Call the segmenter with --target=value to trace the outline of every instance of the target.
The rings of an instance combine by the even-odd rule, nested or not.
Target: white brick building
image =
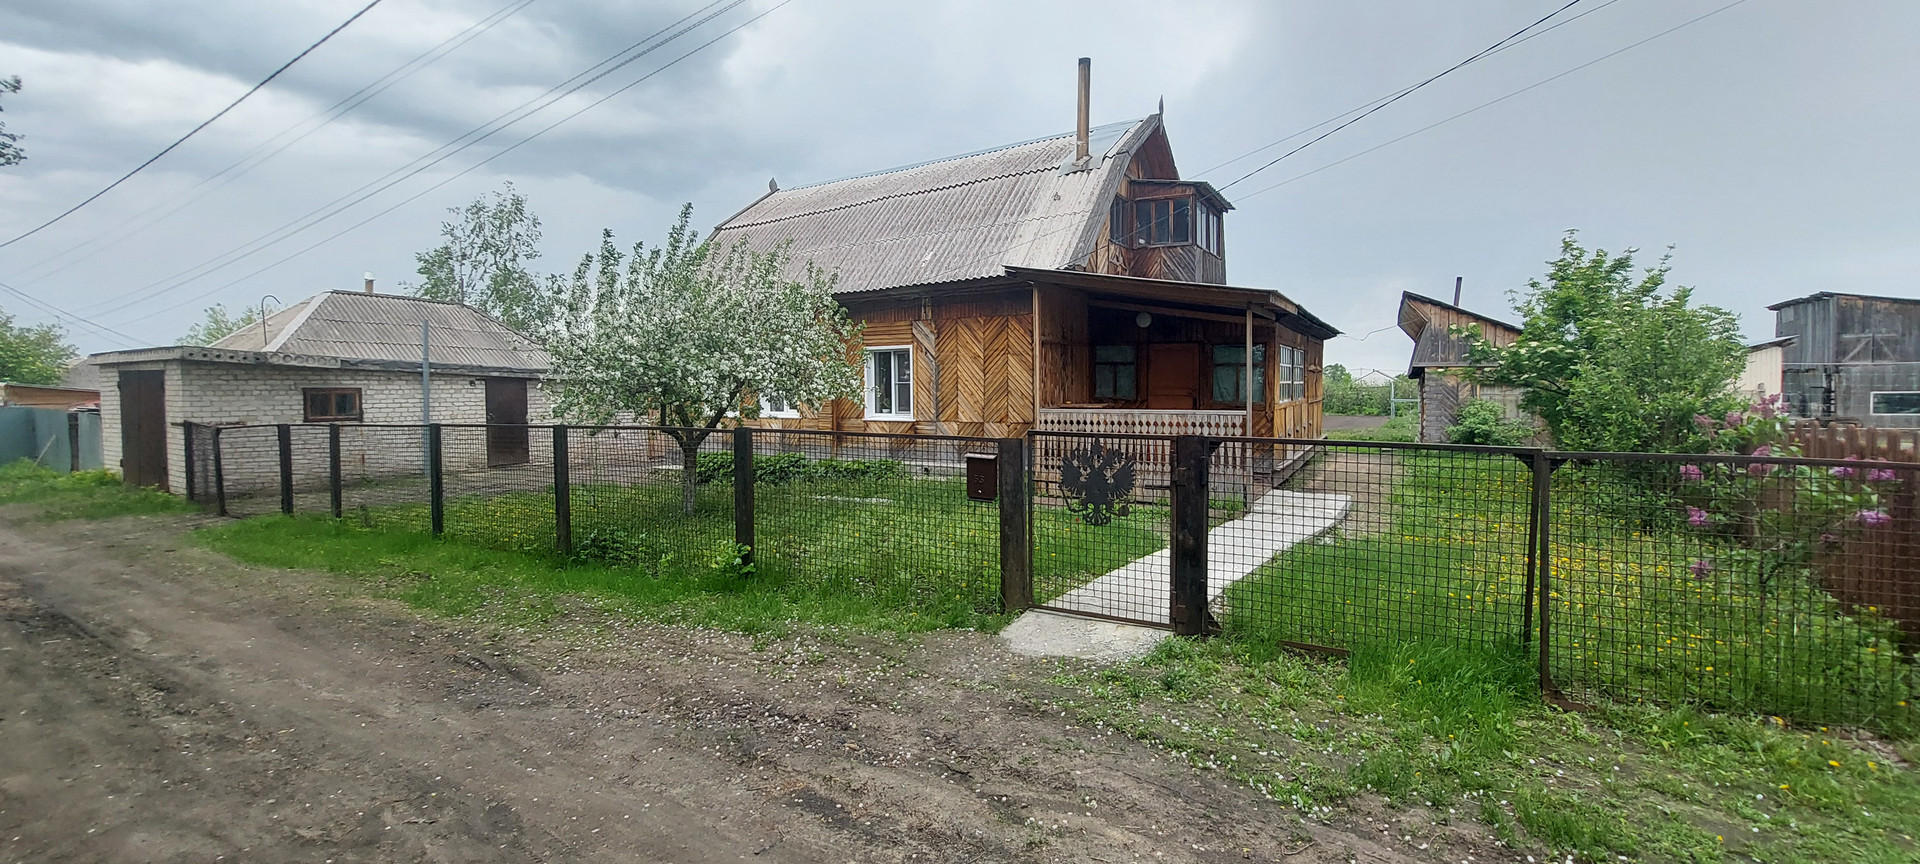
[[[96,354],[90,360],[100,368],[104,464],[137,483],[184,492],[186,441],[182,424],[231,425],[274,424],[343,424],[343,437],[363,438],[372,424],[419,424],[422,418],[421,323],[427,323],[430,410],[432,423],[550,423],[548,400],[537,384],[550,366],[546,353],[522,335],[464,305],[390,295],[336,291],[316,295],[208,347],[178,346]],[[415,451],[393,453],[395,459],[418,459]],[[526,438],[521,434],[517,445],[524,453]],[[373,448],[353,447],[363,455]]]

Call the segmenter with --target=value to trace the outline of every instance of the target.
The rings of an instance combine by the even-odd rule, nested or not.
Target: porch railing
[[[1092,408],[1086,409],[1042,408],[1035,430],[1095,434],[1199,435],[1222,437],[1247,436],[1245,412],[1226,410],[1160,410]]]

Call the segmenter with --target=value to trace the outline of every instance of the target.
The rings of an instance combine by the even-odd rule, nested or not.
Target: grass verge
[[[29,460],[20,459],[0,466],[0,504],[22,503],[34,505],[37,518],[50,521],[84,518],[103,518],[125,515],[185,512],[196,509],[181,499],[155,489],[127,487],[119,476],[103,470],[62,473],[38,465]]]
[[[1054,680],[1070,693],[1064,706],[1086,722],[1157,744],[1203,769],[1232,777],[1275,800],[1319,816],[1359,795],[1379,795],[1397,809],[1423,809],[1438,821],[1479,819],[1519,851],[1547,850],[1589,861],[1679,861],[1886,862],[1914,860],[1920,795],[1913,744],[1823,727],[1795,728],[1778,720],[1637,707],[1570,715],[1541,704],[1526,656],[1454,646],[1381,644],[1358,647],[1345,663],[1306,658],[1245,637],[1169,641],[1151,656],[1124,666],[1063,672]]]

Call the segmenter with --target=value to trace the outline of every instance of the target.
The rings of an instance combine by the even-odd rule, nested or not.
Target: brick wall
[[[118,371],[160,369],[165,371],[168,475],[173,492],[185,491],[184,436],[179,424],[189,422],[217,425],[304,423],[302,389],[310,387],[360,387],[365,423],[420,424],[420,378],[419,373],[175,361],[104,366],[100,392],[104,465],[118,471],[122,454]],[[432,378],[432,421],[442,423],[482,423],[485,419],[485,385],[482,377],[435,373]],[[387,443],[364,440],[371,436],[399,434],[369,430],[343,435],[343,450],[349,438],[358,442],[355,452],[367,452],[377,471],[389,468],[418,470],[419,452],[393,453],[394,466],[378,465],[380,457],[370,454],[398,450]],[[551,423],[550,405],[546,393],[535,384],[528,388],[529,423]],[[307,462],[315,445],[324,460],[325,435],[316,429],[296,434],[296,462]],[[251,434],[273,444],[271,430]]]

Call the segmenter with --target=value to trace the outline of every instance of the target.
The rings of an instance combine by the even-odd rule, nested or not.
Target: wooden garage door
[[[166,415],[164,372],[156,371],[121,371],[118,382],[121,416],[122,454],[121,467],[124,479],[129,485],[168,487]]]

